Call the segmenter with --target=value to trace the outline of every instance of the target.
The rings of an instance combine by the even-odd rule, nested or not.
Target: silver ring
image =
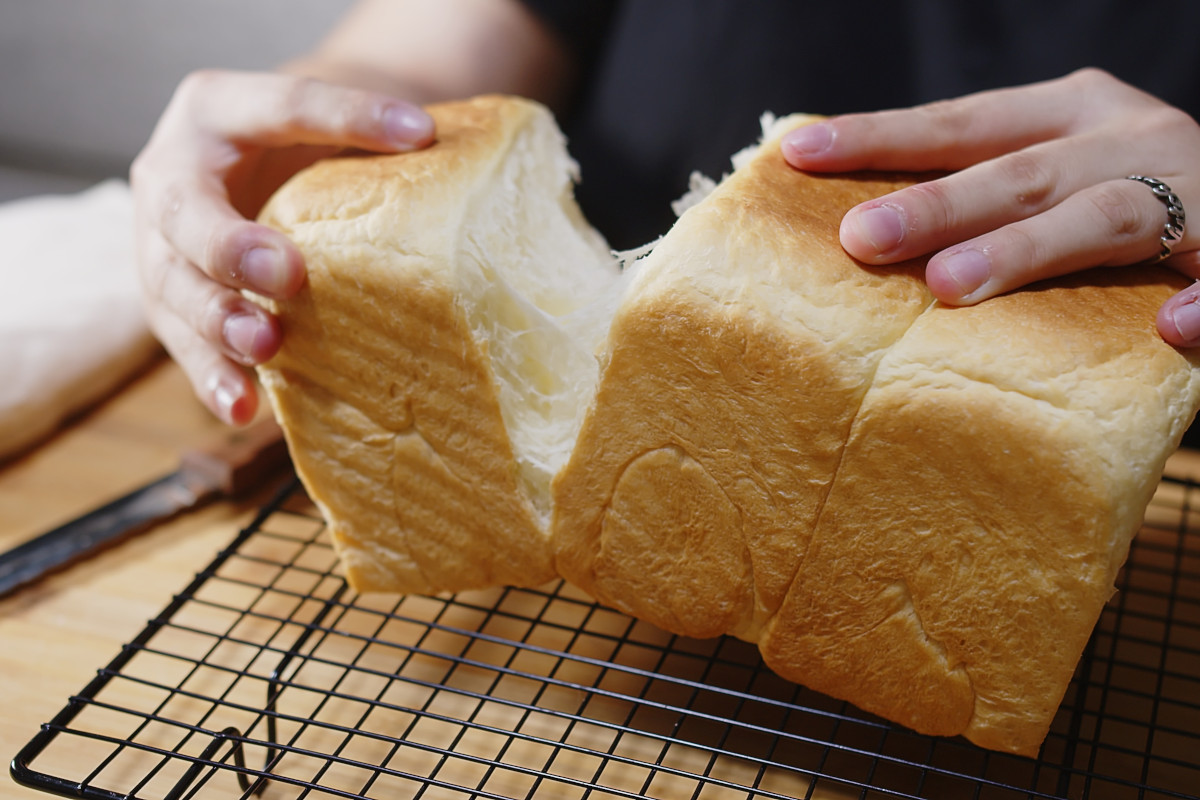
[[[1160,261],[1171,255],[1173,246],[1183,238],[1185,227],[1185,213],[1184,208],[1179,198],[1168,185],[1158,179],[1139,175],[1129,175],[1127,179],[1141,182],[1150,187],[1155,196],[1163,202],[1166,207],[1168,218],[1160,238],[1161,250],[1156,260]]]

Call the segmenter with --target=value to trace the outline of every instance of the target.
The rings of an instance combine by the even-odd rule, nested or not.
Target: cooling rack
[[[675,637],[596,604],[567,584],[430,597],[355,595],[344,582],[321,520],[296,485],[278,497],[15,756],[11,769],[15,781],[66,796],[90,798],[530,798],[1200,798],[1200,517],[1192,509],[1200,495],[1195,484],[1166,481],[1159,489],[1120,580],[1118,593],[1103,614],[1038,759],[987,752],[962,741],[924,737],[777,678],[763,666],[754,647],[730,638],[700,641]]]

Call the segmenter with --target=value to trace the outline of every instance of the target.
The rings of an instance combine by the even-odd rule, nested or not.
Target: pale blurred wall
[[[353,0],[0,0],[0,200],[50,191],[73,191],[108,176],[125,176],[130,161],[145,142],[177,83],[191,70],[202,67],[266,69],[310,48]]]

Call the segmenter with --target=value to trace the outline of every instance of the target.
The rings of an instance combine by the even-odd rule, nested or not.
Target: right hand
[[[1060,79],[984,92],[912,108],[843,116],[793,130],[781,143],[787,161],[797,168],[834,172],[868,169],[951,172],[861,204],[846,214],[839,232],[844,249],[858,260],[878,266],[930,254],[925,275],[933,296],[950,306],[970,305],[1033,282],[1097,266],[1154,263],[1161,249],[1167,215],[1162,201],[1142,183],[1125,179],[1130,175],[1148,175],[1168,181],[1187,208],[1200,203],[1200,126],[1191,116],[1101,71],[1087,68]],[[1200,347],[1200,284],[1192,284],[1168,300],[1159,311],[1156,327],[1164,340],[1175,347]],[[1200,278],[1200,234],[1188,229],[1165,264],[1192,278]]]
[[[217,416],[229,424],[242,425],[254,416],[259,400],[247,368],[269,359],[282,343],[278,320],[242,295],[242,288],[274,299],[292,296],[304,283],[303,257],[285,235],[250,220],[274,190],[299,169],[346,146],[388,153],[426,147],[434,138],[433,120],[419,107],[384,95],[287,75],[204,71],[191,74],[181,83],[144,149],[132,163],[130,179],[134,199],[136,249],[144,303],[150,328],[185,371],[197,396]]]

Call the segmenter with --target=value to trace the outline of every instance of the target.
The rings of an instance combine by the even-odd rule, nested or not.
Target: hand
[[[259,402],[247,368],[271,358],[281,343],[278,320],[240,294],[243,288],[271,298],[288,298],[304,284],[302,256],[283,234],[248,220],[283,181],[303,167],[346,146],[378,151],[405,151],[428,145],[434,136],[433,120],[416,106],[382,95],[287,75],[207,71],[192,74],[181,83],[148,142],[131,167],[131,183],[135,204],[137,257],[149,325],[172,356],[184,368],[198,397],[222,420],[239,425],[251,420]]]
[[[1132,264],[1156,258],[1167,215],[1165,206],[1144,183],[1124,179],[1132,173],[1157,178],[1170,186],[1186,208],[1200,215],[1200,127],[1190,116],[1098,70],[1088,69],[1045,83],[982,93],[905,110],[841,116],[796,129],[781,142],[785,158],[795,167],[815,171],[882,170],[954,172],[944,177],[918,184],[855,207],[844,218],[839,232],[844,249],[860,260],[877,266],[931,253],[925,278],[933,294],[946,304],[967,305],[1032,282],[1094,266]],[[1168,300],[1156,320],[1162,338],[1176,346],[1200,346],[1200,283]],[[1200,277],[1200,223],[1188,228],[1165,263],[1192,277]]]

